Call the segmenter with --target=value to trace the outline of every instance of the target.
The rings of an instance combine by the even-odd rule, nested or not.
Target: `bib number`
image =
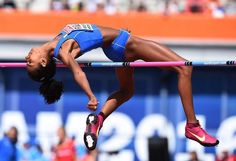
[[[93,31],[93,28],[91,24],[67,24],[69,25],[65,25],[67,26],[62,30],[68,34],[75,30],[88,31]]]

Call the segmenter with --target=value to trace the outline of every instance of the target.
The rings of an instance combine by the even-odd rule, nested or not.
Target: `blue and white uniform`
[[[103,38],[100,30],[96,25],[86,24],[69,24],[58,34],[62,36],[61,37],[54,51],[54,57],[58,57],[59,52],[60,48],[64,42],[70,39],[71,39],[75,40],[78,44],[80,48],[80,53],[83,54],[93,49],[100,47],[102,47],[103,43]],[[115,62],[121,61],[121,62],[125,61],[125,55],[124,57],[126,44],[130,36],[129,32],[125,30],[120,30],[119,34],[111,44],[111,45],[103,49],[104,52],[109,59]]]

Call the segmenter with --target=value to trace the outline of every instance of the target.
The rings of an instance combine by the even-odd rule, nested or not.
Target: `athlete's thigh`
[[[137,45],[133,45],[134,47],[130,49],[132,50],[127,50],[127,55],[132,55],[130,54],[136,55],[136,59],[140,59],[148,62],[152,62],[175,61],[187,61],[169,48],[163,45],[156,42],[139,38],[135,37],[134,36],[133,40]],[[179,71],[181,67],[177,67],[171,66],[173,67],[161,67],[161,69],[177,71]]]
[[[121,89],[128,90],[134,90],[134,68],[128,67],[120,67],[122,68],[118,68],[114,69],[116,70],[116,75],[118,79],[120,86]]]

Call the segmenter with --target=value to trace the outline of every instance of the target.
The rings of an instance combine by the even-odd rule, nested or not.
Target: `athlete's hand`
[[[90,110],[95,111],[97,108],[98,103],[99,103],[96,98],[95,96],[94,96],[90,98],[88,103],[87,106]]]

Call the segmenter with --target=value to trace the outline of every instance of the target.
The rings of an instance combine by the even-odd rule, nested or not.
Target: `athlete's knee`
[[[180,76],[191,77],[192,73],[193,67],[189,66],[183,66],[179,67],[179,68],[178,72]]]

